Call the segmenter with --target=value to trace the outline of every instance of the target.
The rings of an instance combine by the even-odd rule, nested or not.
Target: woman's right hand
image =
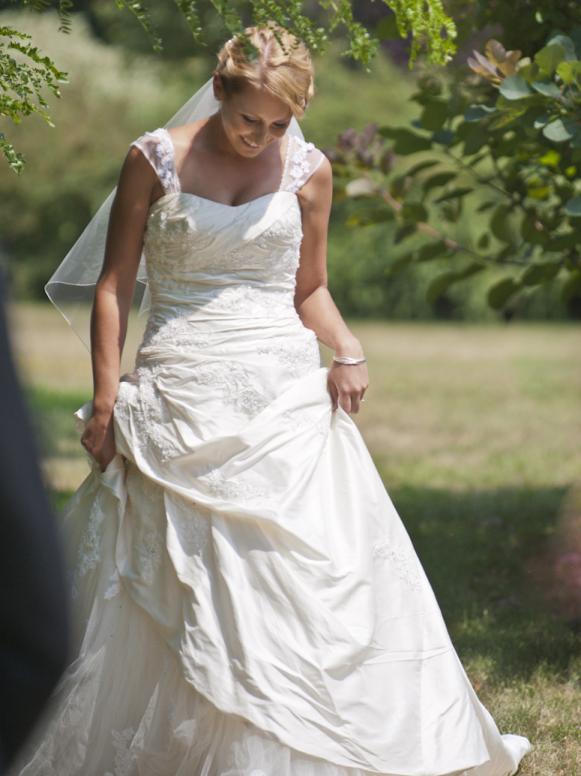
[[[103,473],[116,454],[116,450],[114,434],[113,413],[107,416],[93,414],[87,423],[84,431],[81,437],[81,443],[85,449],[97,463]]]

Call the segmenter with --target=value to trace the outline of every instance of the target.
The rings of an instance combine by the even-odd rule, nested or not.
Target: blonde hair
[[[314,66],[308,49],[303,42],[283,27],[273,22],[263,27],[253,26],[245,28],[246,40],[238,34],[234,36],[224,44],[217,55],[218,63],[213,73],[220,75],[226,96],[242,91],[247,83],[265,88],[288,105],[296,118],[301,119],[314,93]],[[258,56],[249,54],[248,39],[258,50]]]

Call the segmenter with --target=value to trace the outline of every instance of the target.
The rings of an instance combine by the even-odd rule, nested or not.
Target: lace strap
[[[281,185],[281,189],[289,190],[296,193],[307,181],[312,175],[323,161],[324,156],[323,152],[314,145],[314,143],[307,141],[296,135],[292,135],[289,139],[291,143],[287,157]]]
[[[165,128],[159,128],[151,132],[148,131],[132,142],[130,146],[136,146],[142,153],[151,165],[158,177],[165,193],[180,192],[180,184],[175,168],[173,143],[169,134]]]

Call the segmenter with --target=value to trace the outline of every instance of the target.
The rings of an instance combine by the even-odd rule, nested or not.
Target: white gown
[[[68,549],[75,618],[75,654],[12,774],[23,776],[384,776],[511,776],[532,746],[526,737],[501,733],[474,691],[453,647],[432,588],[352,417],[340,407],[333,413],[315,332],[305,327],[292,304],[303,229],[297,192],[323,158],[318,147],[290,134],[280,189],[235,207],[181,191],[168,130],[158,129],[135,140],[158,174],[166,193],[150,207],[144,243],[152,306],[133,372],[122,376],[113,414],[117,453],[103,474],[96,463],[66,506],[62,524]],[[79,433],[92,412],[89,401],[75,412]]]

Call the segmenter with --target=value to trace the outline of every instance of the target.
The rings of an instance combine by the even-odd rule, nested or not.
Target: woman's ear
[[[224,91],[222,82],[221,77],[218,73],[214,73],[213,78],[213,86],[214,96],[216,100],[222,101],[224,97]]]

